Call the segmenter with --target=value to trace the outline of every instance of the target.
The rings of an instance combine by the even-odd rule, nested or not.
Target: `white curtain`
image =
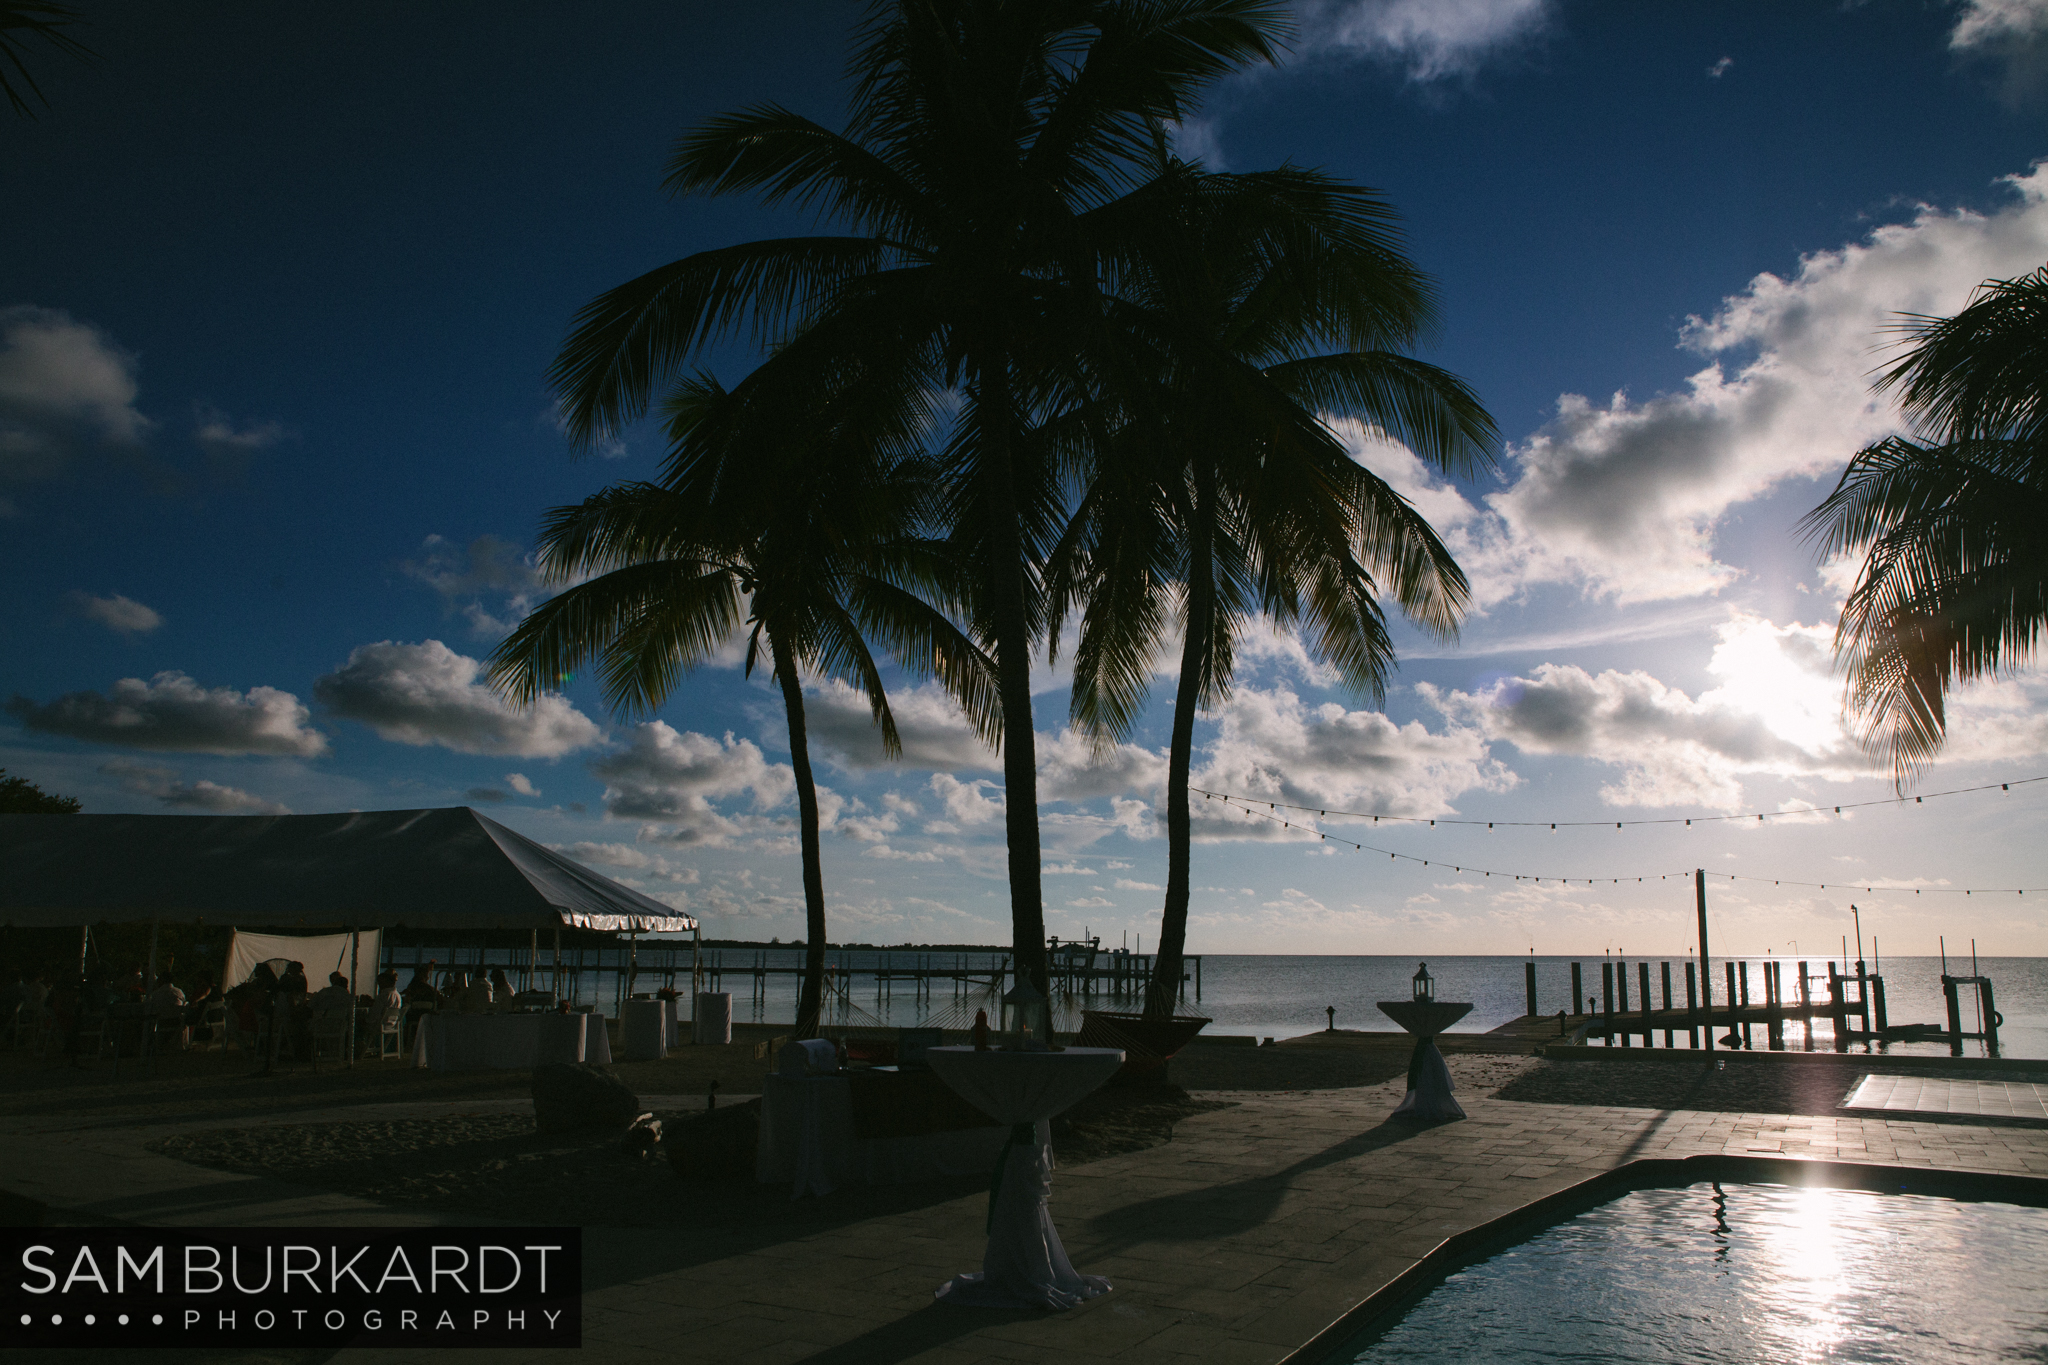
[[[259,962],[281,958],[303,963],[310,990],[325,988],[330,972],[350,973],[351,935],[346,933],[303,936],[248,933],[236,930],[232,934],[223,990],[243,983]],[[376,929],[360,930],[352,995],[372,994],[381,944],[381,931]]]

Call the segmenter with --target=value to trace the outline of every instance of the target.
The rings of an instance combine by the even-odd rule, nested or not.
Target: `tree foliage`
[[[0,814],[73,814],[81,812],[82,804],[78,799],[44,792],[39,786],[21,777],[7,777],[5,769],[0,769]]]
[[[1847,680],[1846,705],[1862,743],[1889,764],[1900,787],[1934,758],[1947,736],[1947,695],[1958,684],[2010,672],[2027,664],[2048,621],[2048,266],[2020,278],[1986,281],[1963,310],[1950,318],[1908,317],[1904,325],[1911,348],[1875,383],[1878,392],[1895,392],[1912,429],[1858,451],[1832,494],[1800,523],[1824,556],[1859,554],[1864,562],[1837,624],[1836,654]]]

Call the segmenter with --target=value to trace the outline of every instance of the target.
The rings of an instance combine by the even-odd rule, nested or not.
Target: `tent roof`
[[[683,932],[697,927],[692,918],[558,854],[466,807],[288,816],[0,815],[0,923],[27,926],[203,917],[216,922],[460,928],[547,928],[563,925],[610,931]]]

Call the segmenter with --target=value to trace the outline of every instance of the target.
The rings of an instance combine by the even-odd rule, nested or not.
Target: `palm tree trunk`
[[[1202,479],[1189,536],[1187,617],[1170,741],[1167,812],[1169,866],[1158,949],[1144,1010],[1148,1018],[1171,1018],[1182,983],[1187,922],[1191,898],[1191,817],[1189,785],[1193,731],[1210,644],[1215,606],[1213,554],[1208,517],[1212,514],[1209,481]]]
[[[1003,719],[1005,818],[1009,879],[1012,895],[1013,954],[1018,974],[1049,998],[1036,796],[1035,745],[1030,687],[1031,643],[1025,600],[1027,566],[1019,523],[1013,466],[1013,419],[1006,366],[997,347],[977,364],[978,402],[985,466],[984,508],[988,519],[988,588]]]
[[[802,875],[806,905],[806,950],[796,1017],[795,1035],[798,1039],[817,1037],[822,1011],[827,928],[822,883],[819,810],[808,748],[804,704],[796,666],[780,636],[769,633],[776,679],[781,689],[786,708],[792,763],[799,807]]]

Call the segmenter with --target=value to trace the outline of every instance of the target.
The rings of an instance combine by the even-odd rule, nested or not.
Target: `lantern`
[[[1011,1038],[1010,1046],[1014,1048],[1045,1048],[1050,1046],[1051,1036],[1048,1001],[1032,984],[1028,977],[1020,974],[1017,983],[1003,998],[1004,1028]]]
[[[1413,999],[1418,1003],[1433,1003],[1434,980],[1428,972],[1426,962],[1420,964],[1412,979]]]

